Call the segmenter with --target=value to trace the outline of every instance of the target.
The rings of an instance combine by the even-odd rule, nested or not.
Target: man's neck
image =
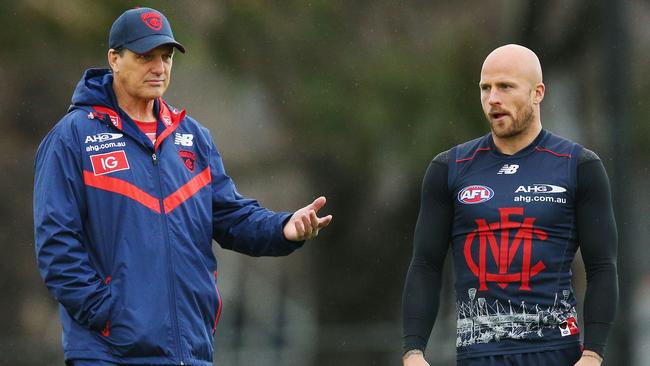
[[[492,135],[494,143],[498,151],[506,155],[513,155],[526,147],[532,143],[542,130],[541,122],[537,120],[530,125],[529,128],[514,136],[505,138],[499,138],[493,132]]]
[[[141,121],[154,121],[156,118],[154,112],[154,99],[145,99],[135,98],[127,94],[125,91],[113,84],[113,88],[115,93],[118,105],[131,119]]]

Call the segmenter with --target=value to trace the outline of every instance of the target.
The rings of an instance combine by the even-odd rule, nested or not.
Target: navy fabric
[[[563,349],[540,352],[502,355],[496,355],[458,360],[457,366],[572,366],[581,358],[581,352],[579,347],[572,347]]]
[[[216,240],[222,247],[255,256],[276,256],[289,254],[303,244],[285,240],[281,229],[291,214],[272,212],[238,193],[232,180],[226,173],[219,153],[207,129],[193,119],[157,100],[154,107],[158,114],[159,135],[156,147],[115,103],[110,70],[88,70],[75,90],[72,107],[41,143],[36,156],[34,194],[35,246],[39,270],[47,287],[59,302],[63,333],[63,345],[66,359],[105,359],[116,363],[213,365],[213,335],[221,305],[217,285],[217,263],[212,251],[212,239]]]
[[[66,362],[66,366],[128,366],[126,365],[120,365],[120,364],[108,361],[98,360],[90,360],[86,359],[84,360],[70,360]]]
[[[154,9],[144,7],[127,10],[114,21],[109,34],[109,47],[113,49],[126,48],[134,52],[142,54],[164,44],[171,44],[184,53],[186,49],[174,39],[173,33],[169,22],[163,14]]]
[[[108,361],[98,360],[89,360],[71,360],[66,362],[66,366],[144,366],[142,365],[136,365],[120,364]],[[155,365],[158,366],[176,366],[169,364],[167,365]]]
[[[571,265],[578,247],[575,222],[576,176],[577,156],[582,147],[543,129],[534,142],[514,155],[505,155],[498,152],[489,134],[456,147],[450,151],[448,180],[449,190],[454,198],[454,215],[452,228],[452,251],[456,278],[455,283],[457,306],[457,359],[475,356],[533,352],[577,346],[579,341],[579,330],[577,322],[576,301],[571,284]]]

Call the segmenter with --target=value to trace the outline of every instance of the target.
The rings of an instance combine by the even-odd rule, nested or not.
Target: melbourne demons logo
[[[479,291],[486,291],[488,282],[496,283],[499,287],[504,288],[511,283],[519,283],[519,290],[530,291],[530,279],[545,269],[545,264],[540,260],[532,266],[532,245],[533,239],[546,240],[548,236],[546,232],[534,227],[535,218],[529,217],[524,217],[522,222],[513,221],[509,218],[514,215],[523,216],[525,211],[521,206],[511,208],[499,208],[500,218],[499,222],[488,223],[485,219],[476,219],[477,228],[466,236],[464,247],[464,254],[466,262],[470,270],[479,279]],[[517,253],[521,248],[521,271],[512,273],[509,269]],[[490,273],[487,269],[487,264],[490,259],[494,260],[499,273]],[[472,249],[474,245],[479,245],[477,261],[474,259]],[[498,241],[495,231],[500,234]],[[515,231],[514,235],[511,235],[511,231]]]
[[[160,14],[153,12],[149,12],[145,13],[142,13],[141,16],[142,21],[150,28],[153,30],[158,31],[162,29],[163,25],[162,19]]]
[[[196,158],[194,153],[191,151],[183,150],[179,150],[179,155],[187,169],[191,171],[192,172],[194,172],[195,168],[195,162]]]

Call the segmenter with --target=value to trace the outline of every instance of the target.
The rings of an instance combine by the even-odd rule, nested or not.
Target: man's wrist
[[[582,357],[594,358],[595,359],[602,363],[603,361],[603,357],[602,357],[597,353],[593,351],[588,350],[584,350],[582,353]]]
[[[404,360],[409,357],[413,355],[424,355],[423,351],[419,349],[413,349],[409,350],[403,354],[402,359]]]

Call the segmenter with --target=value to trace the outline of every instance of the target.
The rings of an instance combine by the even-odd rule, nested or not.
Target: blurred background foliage
[[[250,259],[215,248],[218,257],[225,308],[216,339],[216,363],[226,365],[399,365],[401,328],[401,290],[411,253],[411,239],[419,204],[420,183],[428,162],[439,152],[489,131],[479,104],[478,79],[483,58],[493,49],[507,43],[522,43],[538,53],[544,70],[547,94],[541,110],[544,127],[580,142],[600,154],[611,176],[621,239],[620,262],[622,301],[606,364],[649,365],[650,287],[647,244],[649,156],[650,78],[648,74],[650,5],[643,0],[571,1],[367,1],[190,1],[1,0],[0,5],[0,115],[4,116],[0,145],[1,158],[0,220],[3,264],[0,269],[0,365],[62,365],[57,309],[38,276],[34,258],[31,200],[34,153],[41,139],[66,111],[72,91],[84,69],[106,65],[107,37],[112,21],[126,9],[137,5],[154,7],[167,15],[178,39],[189,51],[174,57],[173,81],[165,99],[185,109],[209,128],[240,191],[277,210],[294,210],[321,194],[329,198],[325,211],[334,215],[334,223],[313,242],[286,259]],[[433,365],[453,365],[454,306],[448,271],[442,309],[427,351]],[[579,260],[575,267],[575,287],[584,289],[584,275]]]

